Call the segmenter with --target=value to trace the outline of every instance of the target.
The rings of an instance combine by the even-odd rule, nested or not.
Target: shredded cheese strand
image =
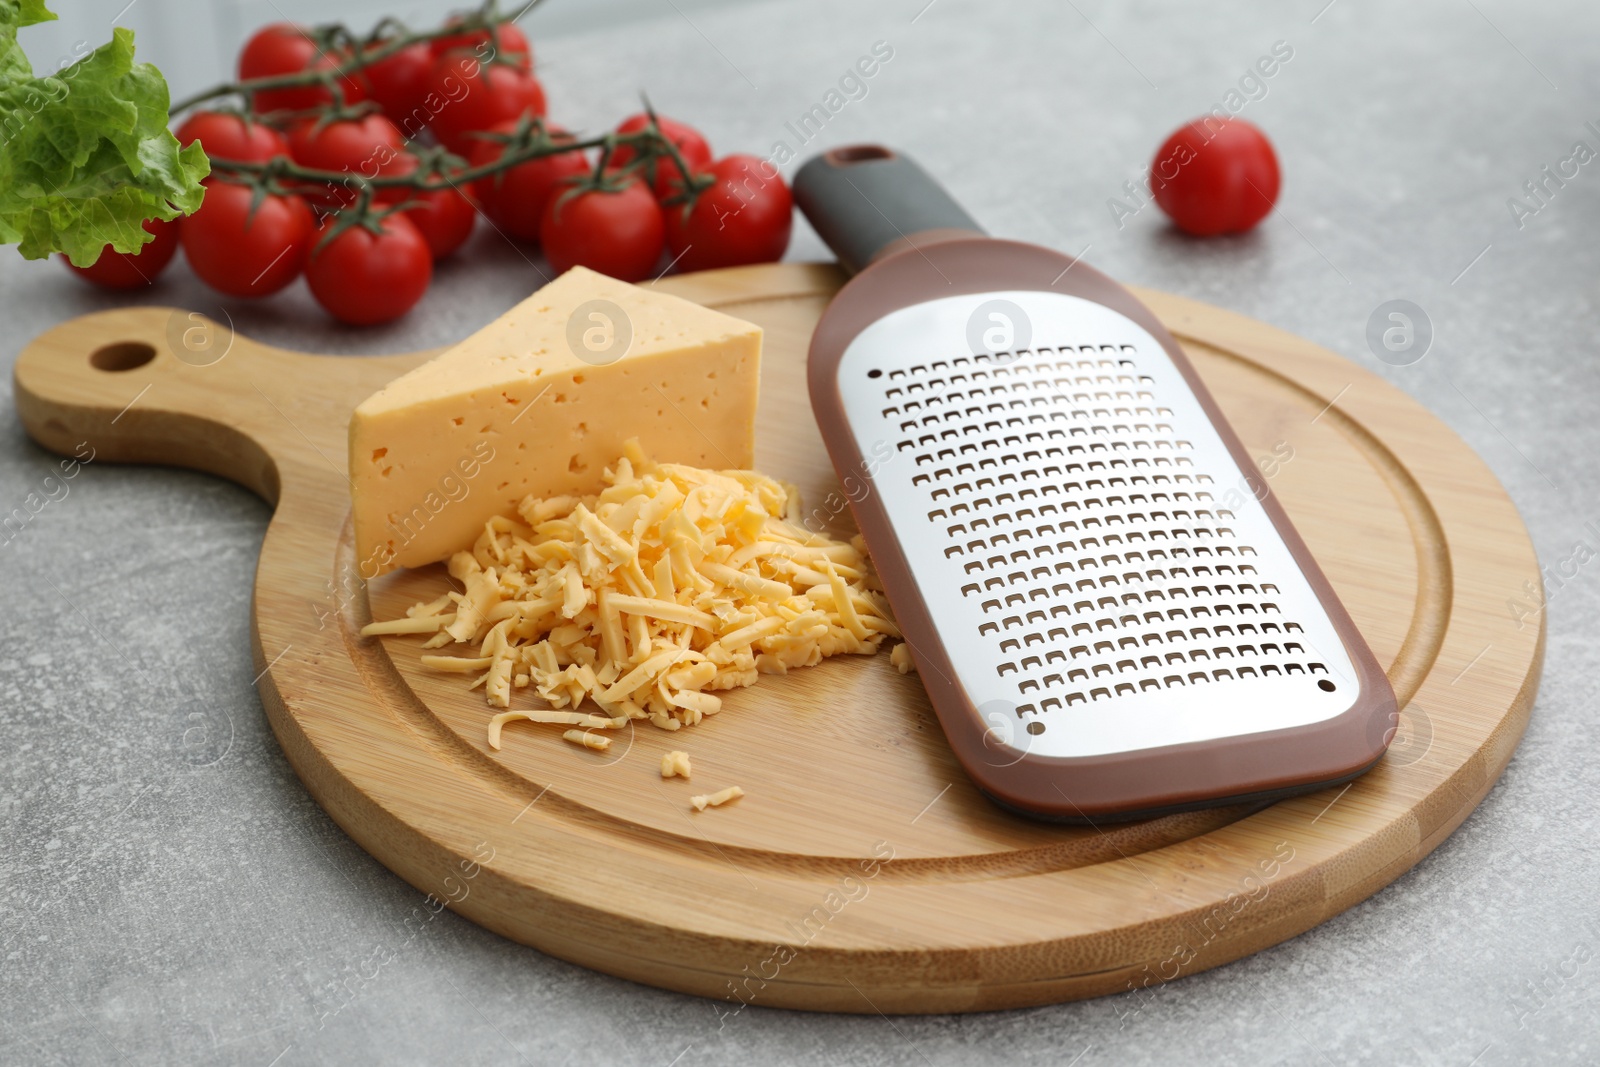
[[[643,719],[666,731],[696,724],[724,707],[720,693],[839,654],[874,654],[885,640],[900,636],[859,538],[843,543],[792,523],[801,508],[794,488],[752,471],[718,471],[650,462],[631,440],[594,497],[524,498],[513,514],[488,521],[473,546],[452,556],[448,570],[463,589],[411,607],[404,618],[369,624],[362,634],[432,634],[424,647],[472,646],[464,655],[426,655],[421,662],[430,669],[474,676],[469,688],[483,687],[490,706],[509,710],[515,691],[526,689],[543,707],[497,713],[489,723],[489,746],[498,750],[505,723],[520,720],[571,727],[580,738]],[[904,669],[909,661],[897,647],[893,665]],[[586,700],[605,714],[577,711]],[[601,749],[590,739],[573,742]]]

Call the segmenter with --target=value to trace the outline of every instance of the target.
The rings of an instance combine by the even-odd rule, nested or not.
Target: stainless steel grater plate
[[[1044,292],[1007,291],[953,296],[896,310],[866,328],[847,348],[836,372],[850,430],[863,454],[893,450],[872,477],[922,597],[946,643],[959,683],[982,708],[1014,707],[1019,729],[995,728],[996,743],[1043,756],[1080,757],[1201,741],[1319,722],[1348,710],[1357,695],[1353,667],[1332,623],[1258,499],[1259,471],[1242,472],[1168,355],[1147,331],[1107,307],[1078,297]],[[1015,352],[968,351],[963,343],[973,315],[997,300],[1019,307],[1031,324],[1032,349]]]

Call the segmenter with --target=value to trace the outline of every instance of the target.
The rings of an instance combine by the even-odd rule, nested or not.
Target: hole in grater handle
[[[844,166],[865,162],[894,159],[896,155],[890,150],[880,145],[865,144],[859,145],[845,146],[831,150],[824,154],[825,158],[835,165]]]

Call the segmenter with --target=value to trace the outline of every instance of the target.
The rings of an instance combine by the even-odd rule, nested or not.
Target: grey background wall
[[[1600,565],[1582,563],[1550,600],[1548,668],[1529,733],[1498,788],[1434,855],[1374,898],[1288,944],[1156,993],[1013,1013],[887,1020],[749,1010],[721,1028],[710,1005],[560,964],[445,914],[412,940],[400,924],[420,896],[357,848],[309,800],[268,733],[253,687],[247,635],[250,579],[268,509],[243,490],[191,472],[92,465],[0,555],[0,1059],[0,1063],[611,1063],[642,1064],[1215,1063],[1588,1064],[1600,1059],[1596,728]],[[1308,0],[1200,6],[1143,1],[783,0],[741,5],[673,0],[552,1],[526,18],[556,117],[573,128],[604,129],[648,91],[661,110],[700,125],[719,149],[765,151],[876,40],[891,42],[895,59],[804,151],[857,139],[886,139],[920,158],[991,230],[1079,253],[1114,276],[1237,309],[1334,349],[1420,398],[1486,457],[1525,514],[1544,560],[1569,558],[1600,516],[1597,338],[1600,172],[1590,163],[1519,229],[1506,202],[1581,139],[1600,149],[1600,72],[1593,59],[1600,9],[1583,2]],[[1286,173],[1280,211],[1249,236],[1198,244],[1175,235],[1152,208],[1118,224],[1108,206],[1176,124],[1212,107],[1277,40],[1295,53],[1243,113],[1273,135]],[[407,320],[375,331],[333,327],[298,286],[261,305],[227,305],[240,330],[291,347],[358,354],[445,344],[462,336],[537,286],[536,261],[483,232]],[[163,0],[72,0],[61,23],[26,32],[38,64],[126,23],[181,94],[225,75],[247,30],[277,17],[320,19],[336,6],[296,0],[209,4]],[[0,357],[9,362],[34,333],[113,301],[76,283],[55,263],[27,263],[0,249]],[[1394,297],[1420,303],[1437,330],[1429,356],[1408,368],[1380,364],[1364,341],[1371,311]],[[51,466],[10,414],[8,375],[0,405],[0,513],[19,503]],[[180,263],[144,301],[214,310],[219,302]],[[800,225],[791,257],[822,258],[820,243]],[[384,9],[365,2],[336,8],[359,27]],[[182,739],[199,722],[210,739],[199,753]],[[446,6],[406,4],[398,14],[421,17]]]
[[[362,31],[386,15],[422,27],[468,5],[441,0],[387,4],[374,0],[340,3],[292,0],[71,0],[53,5],[59,20],[30,29],[23,42],[37,70],[73,54],[74,45],[86,41],[91,48],[108,37],[113,24],[134,30],[139,42],[140,57],[156,64],[164,72],[176,96],[230,77],[239,45],[257,26],[279,21],[314,23],[336,20]],[[679,11],[686,13],[728,5],[732,0],[581,0],[543,0],[520,18],[523,26],[536,26],[540,35],[566,34],[643,22]],[[500,8],[510,14],[526,8],[527,0],[505,0]]]

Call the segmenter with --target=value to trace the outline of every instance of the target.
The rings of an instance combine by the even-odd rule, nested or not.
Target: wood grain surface
[[[844,657],[730,694],[722,715],[672,735],[641,725],[602,755],[561,742],[558,728],[511,725],[500,753],[484,741],[490,709],[460,678],[422,670],[418,638],[360,639],[359,628],[449,586],[438,566],[361,583],[350,542],[344,430],[353,404],[430,353],[373,358],[307,356],[272,349],[176,309],[131,308],[74,319],[33,341],[16,364],[16,405],[31,435],[65,455],[87,440],[99,459],[196,467],[239,481],[276,504],[256,578],[252,642],[264,705],[278,740],[312,795],[361,845],[430,898],[510,938],[611,974],[717,999],[721,1013],[749,1004],[872,1013],[991,1010],[1125,991],[1204,970],[1287,939],[1374,893],[1429,853],[1473,808],[1502,772],[1527,723],[1542,661],[1543,621],[1520,626],[1505,605],[1540,571],[1520,518],[1484,464],[1434,416],[1377,377],[1308,342],[1229,312],[1155,292],[1139,292],[1184,345],[1253,455],[1292,452],[1271,483],[1391,678],[1403,709],[1389,757],[1355,784],[1260,808],[1227,808],[1111,827],[1071,828],[1027,822],[987,803],[960,773],[916,680],[875,659]],[[807,404],[803,362],[812,326],[841,277],[828,265],[777,265],[666,278],[660,287],[758,323],[767,331],[757,466],[796,483],[842,534],[851,524]],[[693,813],[688,798],[735,783],[749,795],[725,808]],[[692,754],[694,781],[659,779],[659,756],[672,747]]]

